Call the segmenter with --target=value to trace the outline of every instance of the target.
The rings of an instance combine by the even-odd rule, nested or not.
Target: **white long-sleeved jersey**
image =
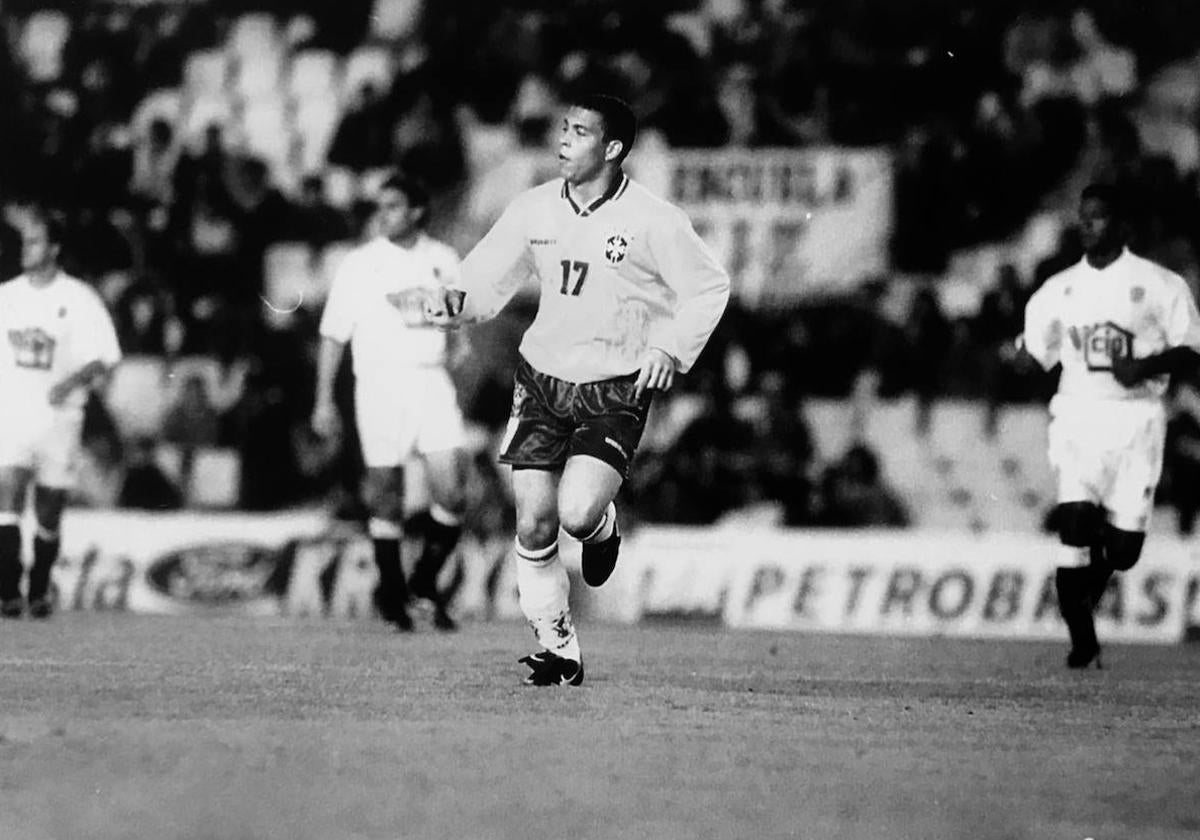
[[[110,367],[120,362],[121,353],[113,322],[98,293],[84,282],[61,271],[46,285],[34,285],[25,274],[0,285],[0,411],[7,412],[46,407],[51,387],[97,360]],[[80,408],[86,400],[86,390],[77,388],[68,398],[63,408]]]
[[[422,290],[458,284],[459,262],[457,255],[449,246],[423,234],[411,248],[402,247],[383,237],[374,238],[352,250],[339,265],[322,315],[319,330],[322,335],[342,343],[351,342],[355,376],[360,379],[389,379],[397,368],[436,366],[445,363],[447,346],[446,333],[430,326],[424,319]]]
[[[566,381],[581,383],[627,375],[637,370],[648,347],[662,349],[677,360],[680,371],[686,372],[695,362],[722,315],[730,294],[729,276],[696,233],[685,213],[621,174],[607,192],[587,207],[577,206],[563,181],[548,182],[520,194],[463,262],[464,318],[482,320],[496,315],[530,276],[537,279],[540,289],[539,309],[520,346],[521,353],[533,368]]]
[[[1112,376],[1112,359],[1122,356],[1145,357],[1184,344],[1200,351],[1200,315],[1191,291],[1182,277],[1155,263],[1125,250],[1117,260],[1103,269],[1093,268],[1086,259],[1051,277],[1030,299],[1025,310],[1024,344],[1028,352],[1047,370],[1060,361],[1063,365],[1057,393],[1063,397],[1103,400],[1160,400],[1168,385],[1167,375],[1150,378],[1127,389]]]

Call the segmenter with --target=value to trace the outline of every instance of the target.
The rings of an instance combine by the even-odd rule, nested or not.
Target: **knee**
[[[1144,533],[1127,531],[1109,527],[1105,537],[1105,558],[1109,566],[1116,571],[1126,571],[1132,568],[1139,560],[1145,537]]]
[[[1074,547],[1088,547],[1098,544],[1103,537],[1106,522],[1103,510],[1098,506],[1089,502],[1068,502],[1059,505],[1056,514],[1057,528],[1061,543]]]
[[[559,524],[551,514],[541,513],[519,513],[517,520],[517,537],[521,545],[528,549],[533,550],[544,548],[556,541]]]
[[[596,528],[607,506],[607,502],[594,499],[569,497],[560,500],[560,506],[559,513],[563,529],[574,538],[582,539],[592,533]]]

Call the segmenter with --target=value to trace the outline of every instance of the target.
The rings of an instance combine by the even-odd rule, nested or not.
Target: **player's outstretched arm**
[[[442,310],[447,323],[431,319],[433,323],[448,326],[455,319],[458,324],[478,323],[498,315],[527,279],[536,274],[529,252],[526,225],[529,215],[527,204],[534,200],[528,192],[512,202],[488,232],[465,257],[460,265],[458,282],[449,284],[450,290],[459,292],[458,311],[454,312],[454,303],[447,295]]]

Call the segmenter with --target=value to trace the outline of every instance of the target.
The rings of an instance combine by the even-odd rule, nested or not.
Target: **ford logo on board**
[[[152,562],[146,573],[147,582],[155,590],[176,600],[213,605],[235,605],[270,596],[270,583],[277,567],[277,552],[260,545],[232,542],[199,545],[176,550]]]

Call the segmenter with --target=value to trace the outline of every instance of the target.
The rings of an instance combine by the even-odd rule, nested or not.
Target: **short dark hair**
[[[1127,207],[1118,187],[1108,183],[1094,182],[1087,185],[1080,194],[1080,202],[1091,200],[1100,201],[1106,206],[1113,218],[1121,219],[1125,217]]]
[[[637,119],[631,107],[624,100],[608,94],[594,93],[580,93],[569,98],[566,104],[598,113],[602,118],[605,141],[615,140],[622,143],[622,150],[616,162],[622,162],[631,150],[637,134],[638,126]]]
[[[420,179],[408,173],[400,171],[393,171],[379,184],[379,192],[386,190],[395,190],[404,194],[411,208],[421,209],[427,217],[431,198],[428,189]]]
[[[66,222],[61,212],[53,208],[42,205],[35,205],[28,208],[27,218],[31,221],[40,225],[43,229],[50,244],[62,247],[66,234]]]

